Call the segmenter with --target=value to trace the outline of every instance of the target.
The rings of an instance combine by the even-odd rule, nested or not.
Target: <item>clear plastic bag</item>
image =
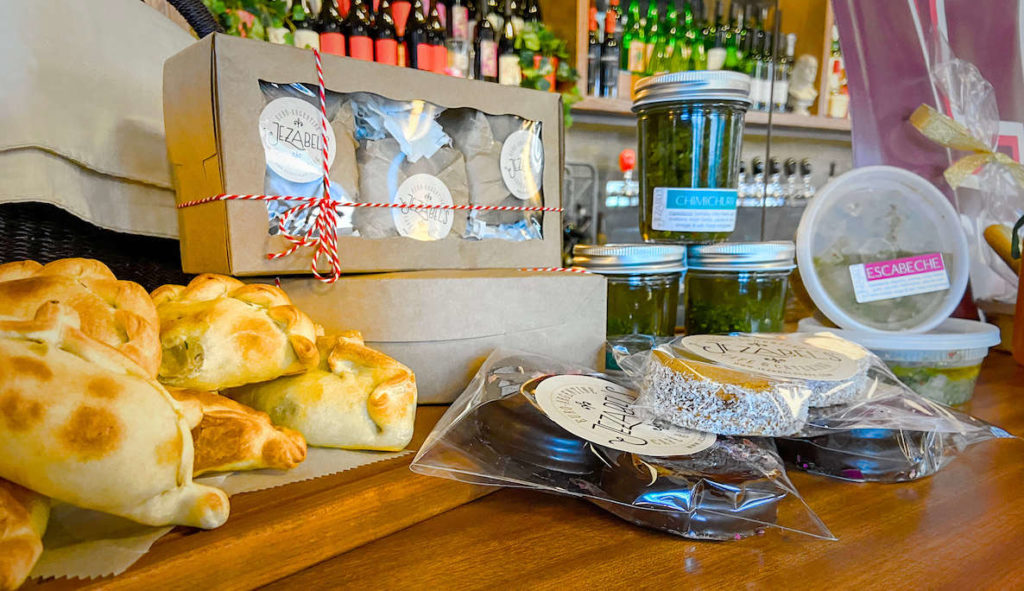
[[[637,404],[649,417],[684,427],[727,435],[760,436],[783,436],[798,432],[806,424],[809,408],[848,402],[860,398],[869,386],[868,370],[872,357],[866,349],[827,333],[818,335],[798,334],[762,334],[696,335],[678,338],[647,351],[632,354],[620,347],[612,346],[618,365],[640,385]]]
[[[462,395],[454,402],[424,443],[412,464],[412,471],[476,484],[519,487],[584,498],[630,522],[692,539],[733,540],[757,534],[771,526],[824,539],[835,539],[793,487],[770,439],[719,437],[639,420],[632,404],[634,394],[627,382],[586,368],[520,352],[498,350],[488,358]]]

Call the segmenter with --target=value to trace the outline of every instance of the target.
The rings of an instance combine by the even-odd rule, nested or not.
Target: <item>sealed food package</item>
[[[799,431],[806,424],[808,408],[845,403],[862,396],[867,386],[870,353],[861,347],[825,333],[820,335],[745,334],[723,335],[693,335],[679,338],[648,351],[632,353],[621,347],[613,348],[618,364],[641,385],[637,405],[650,417],[684,427],[726,435],[781,436]]]
[[[831,540],[832,535],[792,487],[771,440],[723,437],[641,419],[634,405],[635,394],[627,381],[594,372],[590,369],[525,353],[501,350],[494,352],[434,429],[411,464],[415,472],[477,484],[518,487],[585,498],[617,516],[635,524],[694,539],[737,540],[774,527]]]
[[[440,118],[441,124],[452,139],[454,146],[464,155],[471,197],[473,205],[524,207],[539,207],[543,205],[541,182],[545,163],[541,134],[541,123],[529,121],[513,115],[492,115],[470,109],[448,109]],[[472,211],[470,215],[468,238],[498,238],[517,241],[541,238],[541,218],[539,212],[509,211]]]

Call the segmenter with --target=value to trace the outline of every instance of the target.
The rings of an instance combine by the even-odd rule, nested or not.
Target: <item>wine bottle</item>
[[[658,2],[651,0],[648,5],[648,9],[645,21],[644,42],[645,40],[644,53],[644,63],[643,74],[648,75],[652,73],[651,69],[655,54],[655,48],[661,40],[661,34],[658,11]]]
[[[526,13],[524,4],[526,0],[506,0],[506,3],[510,5],[510,17],[512,21],[515,34],[518,38],[525,24],[525,15]]]
[[[737,72],[740,68],[740,61],[741,53],[739,48],[740,32],[743,28],[742,19],[742,13],[737,5],[733,9],[733,23],[725,25],[724,33],[720,30],[720,34],[724,35],[724,45],[726,50],[726,54],[723,69]]]
[[[539,24],[543,22],[542,11],[539,2],[541,0],[528,0],[529,2],[526,9],[525,20],[526,22],[534,24]]]
[[[600,90],[600,95],[606,97],[617,97],[620,57],[620,48],[616,32],[616,28],[618,17],[618,0],[609,0],[610,4],[609,8],[606,12],[605,29],[605,36],[602,45],[599,77],[601,85]]]
[[[645,42],[638,0],[630,0],[627,12],[626,27],[622,39],[620,68],[628,72],[639,73],[643,71],[643,66],[645,47]]]
[[[423,70],[431,70],[433,52],[429,42],[428,35],[427,20],[422,11],[422,0],[414,0],[406,25],[405,36],[405,51],[407,67]]]
[[[394,21],[390,0],[381,0],[374,19],[374,38],[375,60],[380,63],[391,65],[398,65],[398,37]]]
[[[354,0],[350,8],[349,14],[346,20],[348,31],[349,56],[358,59],[366,61],[374,61],[374,41],[372,35],[372,26],[368,4],[369,0]]]
[[[688,57],[687,69],[694,70],[707,70],[707,56],[703,31],[702,17],[703,5],[701,0],[694,4],[687,0],[684,10],[685,35]]]
[[[344,32],[344,24],[335,0],[323,0],[318,19],[319,43],[319,48],[322,52],[342,56],[346,56],[346,40]]]
[[[292,22],[295,27],[293,37],[295,46],[300,48],[319,49],[319,34],[316,29],[314,16],[310,7],[309,0],[300,0],[298,4],[293,7]]]
[[[497,82],[498,76],[497,36],[489,17],[487,0],[481,0],[481,11],[474,44],[475,53],[474,68],[474,77],[479,80]]]
[[[466,3],[473,0],[454,0],[451,10],[450,27],[450,37],[454,39],[464,41],[470,39],[469,24],[469,9]]]
[[[403,39],[406,31],[406,27],[411,10],[412,5],[411,0],[395,0],[391,3],[392,7],[392,16],[395,23],[396,32],[399,39]]]
[[[445,35],[445,27],[441,14],[442,10],[438,7],[444,5],[438,0],[434,0],[433,5],[430,11],[427,21],[427,36],[431,54],[431,65],[429,70],[439,74],[444,74],[447,68],[448,59]]]
[[[729,26],[725,20],[724,11],[724,0],[718,0],[716,7],[715,20],[708,30],[708,39],[706,39],[708,62],[707,69],[712,70],[720,70],[724,68],[727,56],[726,41],[728,36]]]
[[[487,5],[487,15],[495,32],[503,30],[503,14],[501,8],[500,0],[483,0],[481,1]]]
[[[515,48],[516,35],[511,2],[507,0],[504,5],[503,27],[501,36],[498,45],[498,82],[503,85],[520,86],[522,77],[518,54]]]
[[[785,36],[785,42],[786,44],[784,53],[780,52],[776,62],[775,81],[776,81],[773,96],[773,109],[777,112],[786,112],[788,108],[789,86],[791,73],[794,61],[795,48],[797,37],[793,32]]]
[[[587,94],[593,96],[598,96],[602,87],[600,79],[600,73],[602,65],[602,43],[598,36],[597,6],[591,5],[589,9],[588,32],[588,57],[587,80]]]

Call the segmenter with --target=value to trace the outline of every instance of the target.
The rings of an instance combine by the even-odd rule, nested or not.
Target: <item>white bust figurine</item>
[[[794,66],[789,91],[789,102],[794,113],[800,115],[809,115],[809,108],[817,98],[818,92],[814,84],[818,68],[818,63],[816,58],[805,53],[797,59]]]

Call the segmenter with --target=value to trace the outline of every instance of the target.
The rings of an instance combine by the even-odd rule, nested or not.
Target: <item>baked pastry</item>
[[[695,539],[725,540],[738,539],[755,534],[776,522],[778,504],[787,494],[773,481],[784,473],[778,460],[764,448],[745,439],[719,438],[712,447],[691,456],[657,458],[603,449],[609,461],[601,474],[601,490],[615,502],[594,498],[590,499],[604,509],[632,523]]]
[[[959,451],[957,444],[957,434],[933,432],[886,429],[852,429],[819,436],[802,438],[780,438],[775,440],[781,457],[787,462],[806,472],[857,482],[901,482],[915,480],[932,475],[948,464]]]
[[[16,589],[25,581],[43,550],[42,537],[45,532],[50,512],[49,500],[41,495],[0,478],[0,591],[6,591]]]
[[[158,376],[161,382],[176,387],[217,391],[250,383],[267,381],[285,375],[300,373],[316,366],[319,359],[315,343],[316,327],[310,318],[295,307],[281,289],[271,285],[249,284],[221,275],[203,274],[191,281],[188,286],[165,285],[152,292],[160,321],[160,342],[164,352]]]
[[[0,317],[31,320],[40,306],[47,302],[58,302],[72,307],[80,318],[81,330],[90,337],[115,348],[143,368],[149,376],[155,376],[160,363],[159,326],[155,308],[145,289],[136,283],[118,280],[104,264],[96,260],[74,258],[55,261],[45,265],[32,261],[21,261],[0,265]]]
[[[170,388],[169,392],[184,407],[188,407],[192,413],[197,408],[201,418],[191,430],[195,452],[193,467],[193,477],[209,472],[271,469],[288,470],[301,463],[306,458],[306,443],[301,434],[289,428],[273,426],[267,414],[247,407],[219,394],[211,392]]]
[[[218,527],[228,518],[228,498],[221,490],[192,482],[193,442],[181,408],[160,384],[119,352],[82,334],[74,310],[55,304],[43,304],[33,321],[0,321],[0,450],[0,476],[48,497],[77,506],[118,515],[148,525],[183,525],[207,528]]]
[[[680,359],[655,348],[652,352],[636,405],[648,408],[655,417],[686,428],[723,435],[781,436],[797,432],[807,421],[809,391],[798,383],[779,380],[690,359]]]
[[[224,392],[241,403],[269,414],[274,424],[289,427],[302,433],[309,445],[336,448],[395,451],[403,449],[411,440],[415,418],[416,392],[415,378],[411,370],[388,356],[366,347],[358,331],[320,338],[317,343],[320,353],[319,367],[301,375],[284,377],[265,383],[253,384]]]

